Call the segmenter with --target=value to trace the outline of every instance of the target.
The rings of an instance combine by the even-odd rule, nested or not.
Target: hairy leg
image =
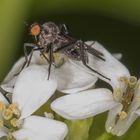
[[[104,61],[106,60],[102,57],[105,56],[100,52],[93,48],[92,45],[96,42],[94,42],[90,45],[86,45],[88,44],[84,43],[85,48],[87,48],[87,51],[91,54]]]
[[[110,79],[101,74],[92,68],[88,65],[87,64],[84,56],[85,56],[84,52],[85,53],[83,49],[83,46],[84,48],[82,41],[80,45],[79,44],[80,50],[81,54],[80,52],[81,56],[81,60],[84,65],[89,69],[95,73],[99,75],[108,80],[110,80]]]
[[[30,60],[32,57],[32,55],[33,51],[37,49],[39,50],[42,48],[39,48],[36,44],[30,43],[24,43],[24,49],[25,61],[22,66],[19,72],[16,74],[14,75],[16,76],[24,69],[26,65],[28,66],[29,65],[31,60]],[[27,49],[28,47],[32,48],[30,57],[29,57],[29,61],[28,58],[28,54]]]
[[[53,55],[52,44],[50,44],[49,48],[50,46],[49,51],[49,60],[50,64],[49,62],[48,73],[48,81],[50,76],[51,70],[51,68],[53,60]]]

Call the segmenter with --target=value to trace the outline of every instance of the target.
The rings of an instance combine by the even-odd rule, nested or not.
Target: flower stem
[[[114,136],[112,134],[105,132],[103,134],[99,136],[96,140],[109,140]]]
[[[66,138],[64,139],[67,140],[87,140],[89,136],[89,131],[93,121],[93,118],[87,118],[89,119],[79,120],[75,120],[71,121],[65,120],[65,122],[68,126],[69,132]]]

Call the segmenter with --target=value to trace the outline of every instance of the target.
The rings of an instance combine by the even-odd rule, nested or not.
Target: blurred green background
[[[0,3],[0,80],[2,80],[13,64],[23,53],[23,42],[30,42],[31,38],[28,33],[28,29],[24,22],[30,24],[35,21],[42,23],[46,21],[53,21],[57,23],[65,23],[69,28],[70,34],[75,37],[84,41],[89,40],[96,40],[105,46],[111,53],[119,52],[123,53],[123,62],[129,69],[133,75],[140,76],[140,69],[139,62],[140,56],[139,52],[140,42],[140,0],[1,0]],[[98,136],[103,131],[105,119],[104,115],[100,115],[94,119],[94,125],[90,132],[91,135],[90,140],[94,140],[93,136],[94,137]],[[140,121],[139,119],[135,124],[123,137],[119,138],[114,137],[113,140],[126,140],[139,139]]]

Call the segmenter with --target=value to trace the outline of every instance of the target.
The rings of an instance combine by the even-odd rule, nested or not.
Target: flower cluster
[[[121,63],[104,48],[98,43],[94,43],[93,47],[103,53],[106,61],[105,62],[99,61],[101,60],[97,61],[92,55],[90,58],[90,65],[96,69],[98,71],[107,77],[111,79],[109,80],[97,75],[98,77],[108,83],[112,86],[112,91],[108,89],[104,88],[100,88],[87,90],[80,92],[75,93],[77,94],[67,95],[62,97],[58,99],[52,103],[52,109],[58,113],[59,114],[68,119],[81,119],[89,117],[94,116],[105,111],[109,110],[108,117],[106,123],[106,128],[107,132],[109,132],[115,135],[120,136],[124,134],[125,133],[140,114],[140,80],[137,80],[137,78],[133,76],[131,76],[127,68]],[[81,64],[77,64],[74,62],[79,68],[84,69],[82,65]],[[88,69],[84,70],[92,74]],[[92,42],[88,42],[89,44]]]
[[[1,84],[0,97],[0,137],[6,136],[10,140],[22,140],[26,139],[31,140],[63,140],[68,132],[67,125],[63,122],[54,119],[52,114],[46,112],[44,116],[40,116],[33,114],[53,96],[50,105],[51,110],[66,119],[71,120],[78,120],[92,117],[102,112],[109,111],[105,127],[108,132],[118,136],[123,135],[140,114],[140,81],[135,76],[131,76],[127,68],[118,60],[122,56],[118,55],[112,55],[103,47],[98,42],[88,41],[87,45],[93,44],[92,47],[103,54],[105,61],[103,61],[90,54],[88,65],[106,77],[103,77],[85,67],[81,62],[68,59],[62,54],[58,53],[54,55],[58,67],[52,66],[50,78],[47,78],[49,65],[40,54],[39,52],[34,52],[30,65],[18,73],[21,69],[24,63],[24,57],[19,59]],[[110,85],[111,85],[112,89],[104,88],[95,88],[95,84],[99,78]],[[64,94],[61,97],[57,95],[56,90]]]

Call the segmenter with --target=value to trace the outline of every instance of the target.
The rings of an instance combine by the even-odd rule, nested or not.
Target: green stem
[[[93,121],[93,118],[87,118],[89,119],[79,120],[75,120],[71,121],[65,120],[66,125],[67,124],[69,131],[69,132],[66,138],[64,139],[67,140],[87,140],[89,136],[89,131]]]
[[[99,136],[96,140],[109,140],[114,136],[112,134],[105,132],[103,134]]]

